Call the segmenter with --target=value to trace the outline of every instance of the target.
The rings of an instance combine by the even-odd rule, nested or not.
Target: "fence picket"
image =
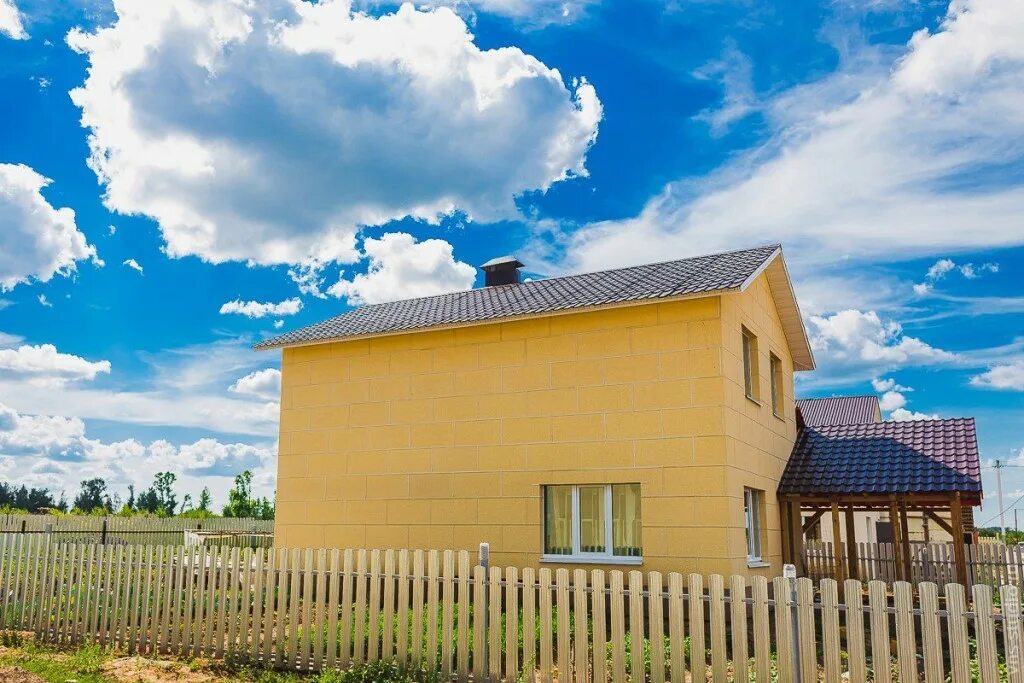
[[[709,576],[709,599],[712,671],[713,681],[725,681],[727,676],[726,651],[725,610],[723,576],[716,574]]]
[[[575,569],[573,573],[573,611],[574,619],[573,648],[573,675],[572,680],[578,683],[587,683],[588,677],[588,651],[589,639],[587,635],[588,614],[587,599],[587,572],[582,569]]]
[[[384,603],[382,619],[383,623],[382,644],[382,659],[389,660],[393,658],[395,649],[395,613],[396,565],[396,554],[393,549],[389,549],[385,552],[384,561],[383,592],[383,599]]]
[[[518,661],[519,647],[518,568],[513,567],[505,567],[505,617],[506,621],[505,632],[505,674],[507,680],[516,680],[519,674],[520,666]]]
[[[338,622],[339,600],[342,583],[340,550],[332,549],[330,555],[330,567],[328,595],[328,622],[326,662],[328,668],[334,669],[338,658]],[[407,573],[408,565],[408,553],[403,550],[404,557],[403,572]],[[402,644],[406,642],[406,629],[401,627],[400,631]],[[403,613],[406,612],[405,603],[400,603],[403,607]],[[402,665],[406,663],[403,658]],[[260,589],[257,588],[257,596]]]
[[[901,581],[894,584],[893,588],[896,617],[897,657],[900,681],[907,681],[918,680],[916,653],[916,642],[914,628],[913,599],[911,583]]]
[[[930,582],[925,582],[918,585],[921,615],[921,625],[925,683],[941,683],[944,679],[944,673],[937,588],[935,584]]]
[[[326,549],[318,549],[317,554],[316,574],[315,611],[315,619],[313,624],[314,634],[313,641],[314,653],[312,667],[313,671],[322,671],[325,654],[325,642],[326,638],[325,629],[327,618],[326,612],[328,603],[328,576],[327,553]],[[388,634],[392,634],[391,623],[389,619],[388,624]],[[395,570],[392,565],[392,575]],[[387,642],[391,642],[390,636]]]
[[[367,576],[368,567],[366,550],[360,549],[357,554],[355,581],[355,601],[353,631],[353,661],[357,663],[363,662],[366,656]],[[419,606],[422,610],[422,605],[418,603]]]
[[[703,595],[703,577],[698,574],[689,574],[688,582],[689,631],[691,640],[690,653],[690,668],[691,676],[695,679],[702,679],[706,678],[707,663],[705,647],[705,625]]]
[[[621,571],[613,570],[610,573],[611,588],[609,598],[611,613],[612,670],[611,675],[612,683],[624,683],[626,679],[625,664],[625,637],[623,576]]]
[[[814,591],[813,582],[808,578],[802,577],[797,579],[797,603],[798,635],[802,645],[816,642],[815,635],[814,602]],[[800,647],[800,660],[798,664],[801,670],[801,680],[810,681],[817,679],[816,647]]]
[[[301,670],[308,671],[311,663],[311,657],[313,622],[313,592],[315,580],[314,569],[314,552],[310,549],[306,549],[303,564],[303,571],[301,575],[301,637],[298,656],[297,665]]]
[[[793,658],[794,646],[792,635],[792,579],[777,577],[773,580],[773,594],[775,602],[775,609],[774,613],[779,675],[779,681],[789,681],[794,680],[797,663]]]
[[[650,675],[652,680],[665,681],[665,661],[666,657],[664,635],[663,592],[664,588],[662,574],[653,570],[648,576],[648,608],[649,612],[648,621],[648,635],[651,651],[651,670]]]
[[[876,683],[891,683],[891,659],[889,633],[889,622],[887,612],[887,603],[886,584],[881,581],[870,581],[869,587],[870,624],[871,642],[871,656],[873,679]]]
[[[754,680],[759,681],[769,680],[771,675],[770,664],[770,636],[769,613],[767,579],[762,576],[755,576],[752,580],[752,611],[754,655]]]
[[[371,550],[370,561],[369,588],[367,600],[368,625],[367,630],[368,643],[367,648],[367,661],[377,661],[380,650],[380,642],[381,638],[380,627],[381,579],[381,554],[379,549]],[[436,665],[436,655],[434,649],[429,649],[430,657],[427,662],[432,666]],[[430,600],[431,608],[436,617],[436,600]],[[432,576],[432,584],[436,582],[436,576]],[[436,638],[436,620],[433,629]],[[433,556],[432,561],[436,562]]]
[[[572,654],[570,648],[571,635],[570,622],[569,581],[569,571],[564,568],[558,568],[556,572],[556,625],[555,629],[557,637],[556,657],[559,681],[572,681],[571,670]]]
[[[439,582],[440,576],[439,553],[435,550],[430,550],[428,554],[427,617],[427,634],[426,639],[427,647],[425,660],[428,666],[432,668],[437,666],[438,650],[438,623],[439,619],[438,608]]]
[[[536,649],[535,645],[536,639],[536,613],[535,609],[536,601],[535,569],[526,566],[523,570],[522,578],[523,588],[522,601],[523,659],[523,671],[532,671],[537,668]]]
[[[837,584],[834,579],[823,579],[820,584],[822,637],[824,673],[824,683],[838,683],[841,676],[840,663],[840,650],[839,635],[840,631]]]
[[[457,584],[458,588],[457,643],[457,666],[458,680],[465,683],[469,680],[469,636],[470,630],[469,617],[471,601],[469,592],[470,580],[470,563],[468,551],[460,551],[459,556]]]
[[[997,654],[995,632],[995,623],[993,619],[991,589],[989,585],[974,585],[972,589],[975,617],[975,630],[977,642],[978,660],[981,683],[994,683],[998,682],[997,667]]]
[[[489,601],[488,642],[488,670],[493,680],[501,680],[501,664],[502,660],[501,643],[501,568],[491,566],[489,576],[488,597]]]
[[[863,586],[858,579],[846,579],[844,594],[847,606],[846,613],[846,648],[848,655],[849,683],[865,683],[867,679],[863,608]]]
[[[412,609],[411,654],[413,665],[417,666],[422,662],[423,625],[422,616],[424,588],[424,554],[422,550],[416,550],[413,557],[412,602]]]
[[[1024,683],[1024,671],[1022,671],[1022,645],[1020,589],[1014,585],[1005,585],[1000,588],[1000,603],[1003,616],[1003,624],[1002,633],[1004,646],[1003,648],[1009,683]]]
[[[485,570],[481,565],[474,566],[473,593],[473,658],[472,667],[474,680],[483,681],[486,677],[487,662],[485,656],[485,617],[487,609],[487,603],[485,593],[486,579]]]
[[[552,680],[553,659],[552,654],[552,610],[551,571],[547,568],[541,568],[538,572],[539,587],[538,592],[538,604],[540,623],[539,634],[540,648],[540,672],[541,680],[547,683]]]
[[[450,550],[445,550],[443,555],[441,592],[442,596],[442,613],[441,626],[442,630],[441,643],[441,675],[444,680],[450,680],[453,667],[454,609],[454,553]]]
[[[343,576],[341,596],[341,613],[342,623],[340,639],[340,663],[342,667],[347,667],[352,660],[353,645],[352,641],[353,603],[354,580],[353,573],[353,553],[351,549],[346,549],[344,553],[343,566]],[[419,559],[419,572],[416,577],[422,575],[422,551],[417,551]],[[414,663],[419,663],[419,657],[414,649]],[[422,586],[421,582],[417,580],[416,585]],[[413,632],[415,638],[415,628]]]

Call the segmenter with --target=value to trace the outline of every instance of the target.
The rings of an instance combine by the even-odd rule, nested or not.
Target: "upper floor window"
[[[783,376],[781,360],[774,354],[770,354],[771,403],[774,415],[781,418],[783,414],[782,401],[783,403]]]
[[[762,511],[764,492],[759,490],[744,488],[744,513],[748,563],[763,562],[762,541]]]
[[[757,337],[746,328],[742,327],[742,346],[744,381],[745,394],[749,398],[756,401],[759,401],[758,378],[758,360]]]
[[[639,562],[642,555],[641,535],[640,484],[552,485],[543,487],[544,518],[544,557],[549,560],[587,562]]]

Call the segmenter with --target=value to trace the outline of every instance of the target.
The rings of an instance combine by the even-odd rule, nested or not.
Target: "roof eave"
[[[738,291],[744,291],[762,274],[766,274],[778,311],[781,322],[789,344],[795,371],[810,371],[816,369],[816,364],[800,309],[784,257],[782,248],[780,245],[756,270],[751,273],[740,287]]]

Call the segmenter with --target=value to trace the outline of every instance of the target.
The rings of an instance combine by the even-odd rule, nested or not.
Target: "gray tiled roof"
[[[859,424],[877,422],[881,420],[879,402],[877,397],[873,395],[863,396],[839,396],[820,398],[802,399],[796,400],[796,406],[800,413],[805,425],[810,426]]]
[[[927,420],[805,427],[800,432],[778,488],[780,494],[815,495],[949,493],[960,491],[971,501],[980,501],[982,493],[979,453],[974,418]]]
[[[617,269],[451,293],[414,299],[364,306],[327,320],[274,337],[256,345],[257,350],[354,337],[485,321],[496,319],[626,302],[737,289],[751,276],[768,263],[780,248],[777,244],[751,249]]]

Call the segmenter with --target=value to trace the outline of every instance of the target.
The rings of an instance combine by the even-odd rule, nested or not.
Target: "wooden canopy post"
[[[855,518],[853,505],[852,504],[845,509],[845,520],[847,544],[848,574],[849,578],[858,579],[858,552],[856,540]]]
[[[797,569],[798,576],[806,576],[806,569],[803,554],[803,531],[800,498],[794,498],[791,502],[791,509],[790,513],[792,521],[791,526],[792,533],[791,544],[791,551],[793,555],[793,563]]]
[[[791,550],[792,528],[790,505],[789,499],[784,498],[779,499],[781,538],[781,545],[783,564],[793,564]]]
[[[843,586],[844,577],[844,573],[841,530],[839,507],[837,502],[832,502],[831,508],[832,528],[832,532],[834,548],[834,576],[839,586]]]
[[[905,581],[912,581],[913,576],[912,569],[912,560],[909,536],[908,512],[905,498],[901,498],[899,504],[900,521],[901,551]]]
[[[902,527],[899,516],[896,500],[891,498],[889,508],[889,515],[893,538],[894,559],[896,579],[901,581],[905,579],[903,560],[903,547],[901,535]]]
[[[951,501],[950,507],[954,557],[957,582],[966,588],[968,587],[968,581],[964,537],[962,505],[960,492],[956,492]]]

